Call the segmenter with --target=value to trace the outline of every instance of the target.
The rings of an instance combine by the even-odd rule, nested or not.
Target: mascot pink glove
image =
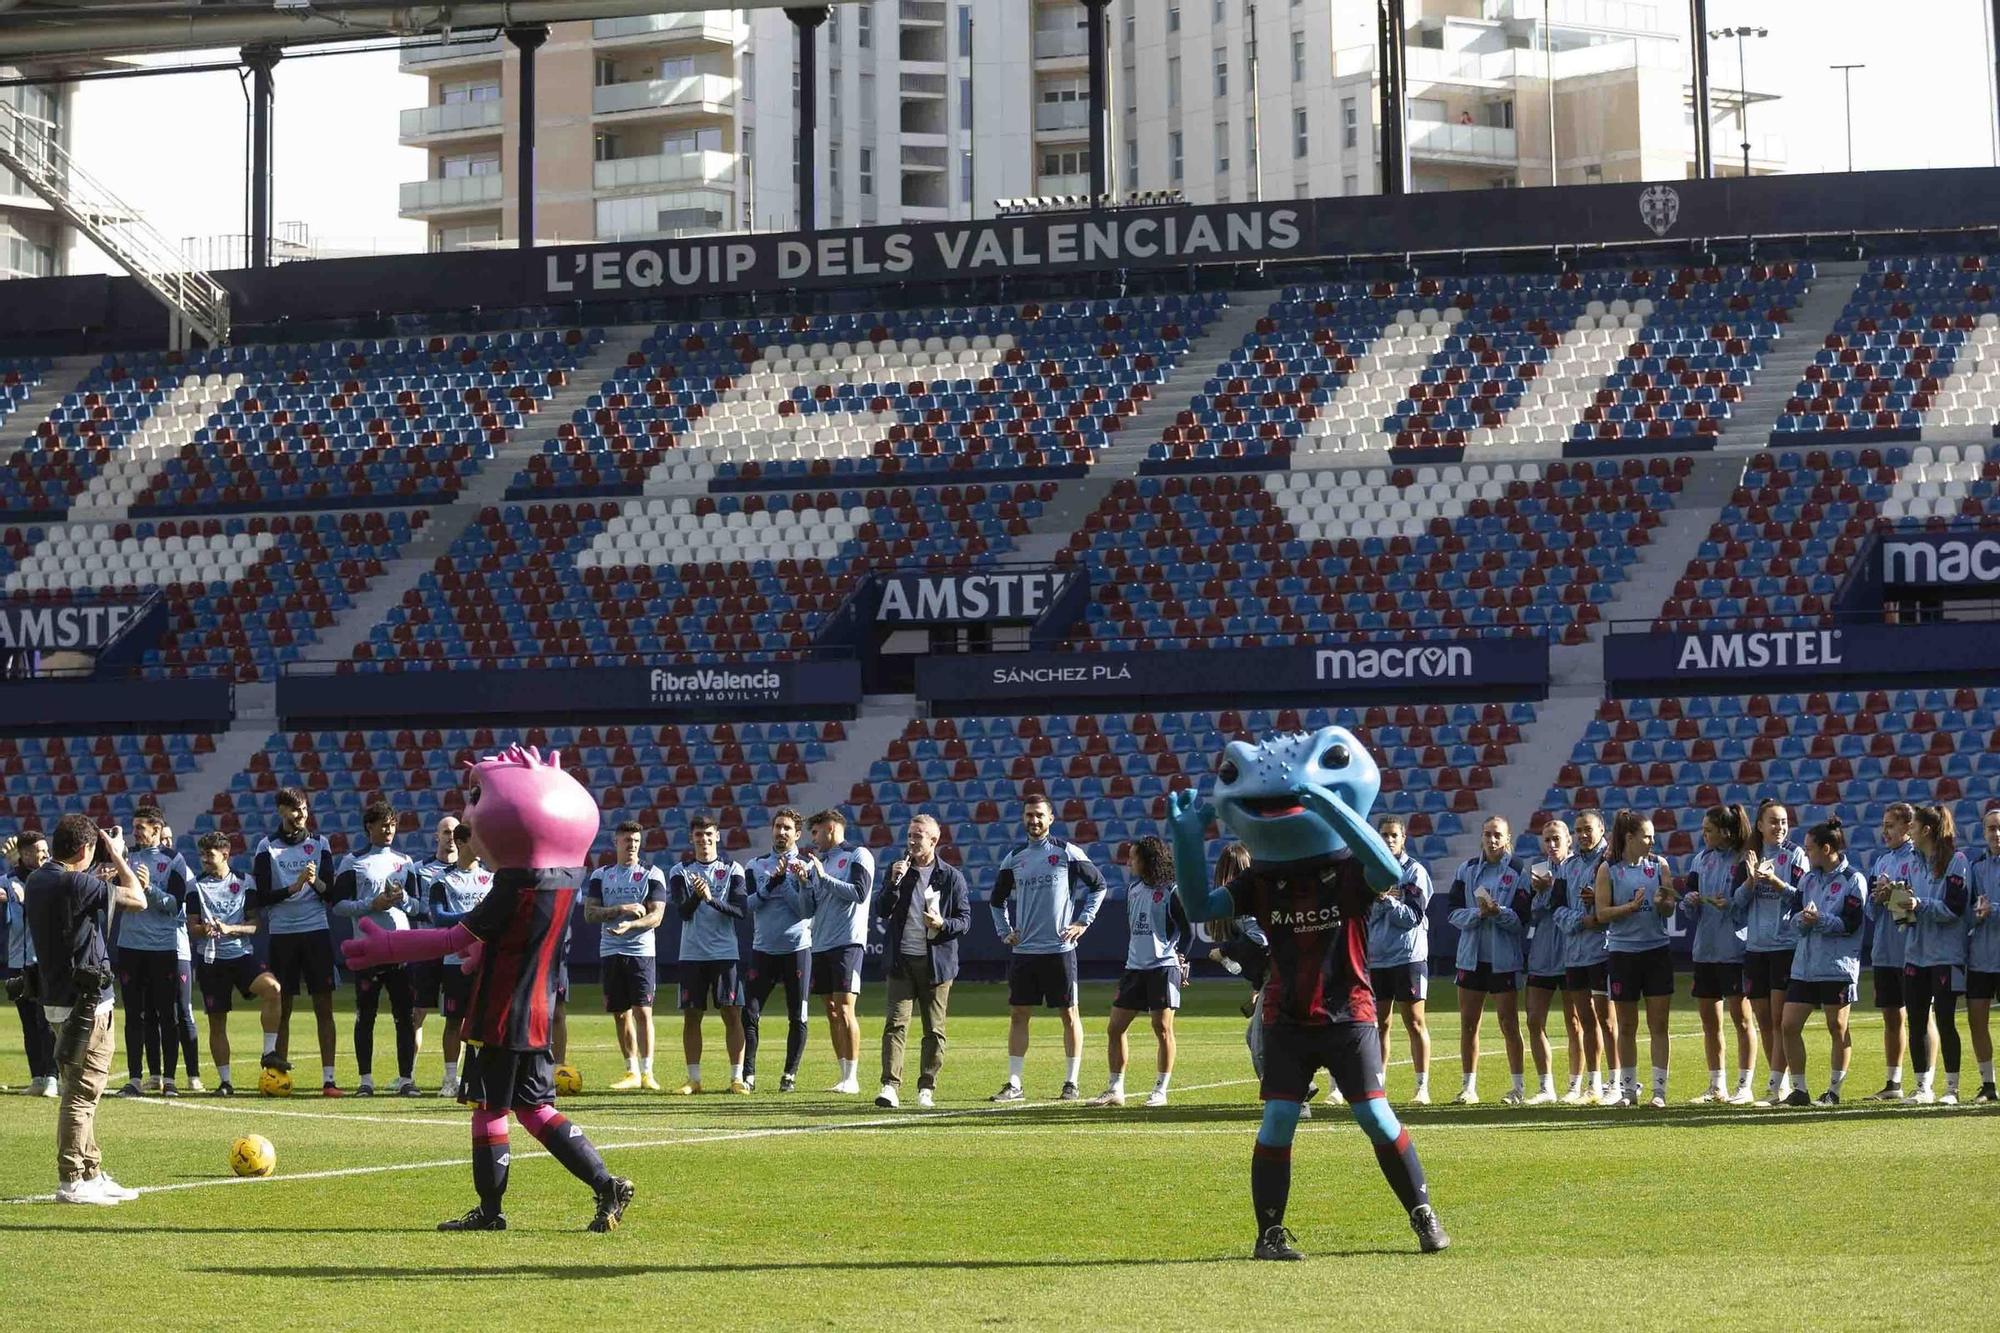
[[[358,934],[341,945],[344,962],[351,971],[381,966],[439,959],[477,944],[476,937],[461,924],[445,929],[393,931],[385,930],[366,918],[357,920]]]

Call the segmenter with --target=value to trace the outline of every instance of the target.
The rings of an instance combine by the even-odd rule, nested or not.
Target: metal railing
[[[504,53],[506,42],[497,32],[490,38],[482,40],[439,42],[432,40],[405,43],[399,53],[399,65],[405,69],[451,60],[469,59],[474,57],[497,58]]]
[[[1470,158],[1486,161],[1513,163],[1519,159],[1515,129],[1445,122],[1413,120],[1410,124],[1410,150],[1413,154]]]
[[[188,269],[177,248],[107,187],[95,179],[67,153],[49,122],[24,115],[6,101],[0,101],[0,163],[128,272],[173,313],[175,324],[198,334],[211,345],[226,343],[230,325],[228,292],[208,273]]]
[[[735,157],[718,149],[693,152],[603,160],[593,164],[594,187],[600,190],[663,184],[672,184],[729,186],[735,180]]]
[[[1035,114],[1035,127],[1037,131],[1080,130],[1087,129],[1089,122],[1089,104],[1083,101],[1049,102],[1036,103]]]
[[[677,12],[593,20],[592,37],[601,42],[631,37],[656,35],[664,40],[695,40],[733,42],[735,35],[735,25],[729,11],[683,11]]]
[[[1033,51],[1035,59],[1048,59],[1086,56],[1088,52],[1088,33],[1080,29],[1038,30],[1034,35]]]

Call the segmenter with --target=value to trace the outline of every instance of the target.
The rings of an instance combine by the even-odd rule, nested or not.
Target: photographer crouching
[[[100,830],[87,816],[72,814],[59,820],[50,837],[50,860],[28,876],[25,885],[25,916],[40,963],[36,974],[41,1005],[54,1030],[60,1094],[57,1123],[58,1203],[112,1205],[138,1197],[103,1173],[95,1129],[96,1106],[105,1088],[114,1049],[111,974],[102,925],[109,908],[142,911],[147,905],[140,879],[126,862],[121,829]],[[92,872],[94,867],[115,872],[111,883]]]

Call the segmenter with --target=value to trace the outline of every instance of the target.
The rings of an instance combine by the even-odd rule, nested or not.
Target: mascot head
[[[535,749],[516,746],[468,765],[465,808],[459,827],[481,859],[492,869],[526,869],[583,866],[599,829],[600,816],[597,804],[584,787],[559,766],[559,752],[551,752],[545,761]]]
[[[1364,823],[1379,793],[1382,779],[1376,762],[1354,735],[1342,727],[1328,726],[1311,733],[1296,733],[1269,738],[1258,744],[1236,741],[1226,746],[1218,764],[1212,803],[1219,822],[1247,847],[1260,864],[1306,860],[1346,850],[1348,842],[1322,812],[1338,801]]]

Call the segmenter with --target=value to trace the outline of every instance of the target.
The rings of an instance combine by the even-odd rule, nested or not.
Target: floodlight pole
[[[1843,91],[1845,118],[1846,148],[1846,170],[1850,173],[1854,171],[1851,102],[1851,75],[1854,70],[1867,68],[1864,63],[1834,65],[1829,67],[1843,73]]]
[[[784,11],[796,28],[799,48],[799,102],[797,126],[797,161],[798,229],[803,232],[814,232],[818,226],[816,189],[818,165],[817,152],[817,32],[831,15],[828,5],[790,6]]]
[[[517,205],[517,247],[528,250],[535,245],[536,143],[536,52],[549,36],[548,24],[524,24],[507,27],[506,34],[519,53],[519,74],[517,96],[517,162],[516,175]]]
[[[244,47],[240,56],[251,72],[251,102],[250,221],[248,243],[248,266],[257,269],[269,267],[272,257],[272,116],[274,100],[274,67],[281,57],[281,49],[273,44]]]
[[[1407,141],[1407,95],[1405,47],[1407,23],[1404,0],[1377,0],[1381,180],[1383,195],[1400,195],[1408,192],[1410,171]]]

